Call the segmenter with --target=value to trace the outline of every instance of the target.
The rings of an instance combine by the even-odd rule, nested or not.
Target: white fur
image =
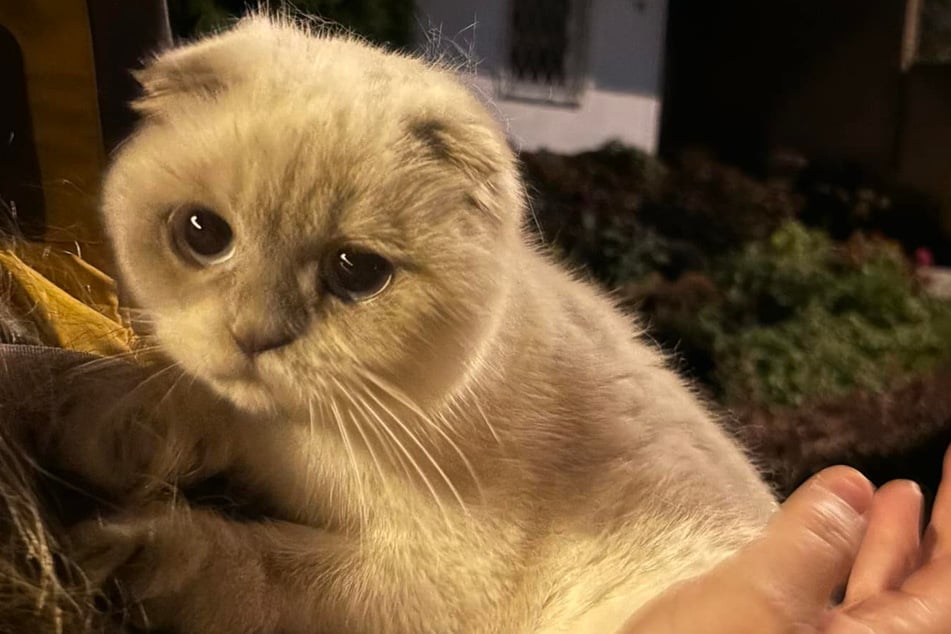
[[[669,585],[706,569],[755,535],[775,506],[772,496],[744,455],[637,329],[600,291],[571,276],[534,246],[522,227],[524,202],[514,159],[497,124],[447,71],[346,38],[308,32],[288,22],[257,17],[223,34],[163,55],[141,74],[145,95],[138,105],[148,120],[118,154],[105,186],[103,209],[125,290],[154,324],[156,340],[171,359],[200,380],[190,391],[178,385],[176,414],[162,427],[176,442],[177,470],[233,467],[288,523],[239,525],[196,512],[158,526],[153,519],[122,518],[168,535],[169,550],[208,563],[200,572],[159,562],[151,574],[177,580],[163,585],[153,579],[142,597],[154,621],[168,620],[186,631],[445,633],[610,632],[645,601]],[[390,288],[367,302],[345,305],[317,284],[321,250],[339,235],[372,248],[398,264]],[[172,208],[198,202],[218,211],[235,228],[235,257],[205,270],[189,266],[169,247],[166,218]],[[238,350],[228,331],[236,322],[268,327],[303,318],[307,326],[293,343],[250,360]],[[206,385],[227,402],[199,395]]]

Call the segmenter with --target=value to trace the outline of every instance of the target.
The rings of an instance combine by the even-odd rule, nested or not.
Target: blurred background
[[[519,156],[532,199],[530,223],[548,245],[639,313],[650,334],[713,402],[784,493],[824,465],[845,462],[880,480],[909,476],[932,488],[940,472],[940,457],[951,438],[951,271],[951,158],[951,0],[358,0],[298,0],[290,4],[302,13],[323,17],[386,47],[419,53],[458,65],[465,81],[498,113]],[[137,90],[129,74],[153,50],[227,26],[247,10],[242,0],[24,0],[0,0],[0,85],[8,87],[0,104],[0,199],[24,235],[75,251],[108,273],[110,267],[94,215],[96,185],[108,155],[135,123],[125,104]]]

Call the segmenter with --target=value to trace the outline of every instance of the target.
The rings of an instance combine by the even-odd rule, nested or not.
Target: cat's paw
[[[136,627],[174,631],[180,634],[245,634],[280,631],[313,632],[313,628],[279,628],[283,608],[288,604],[279,588],[283,575],[272,576],[261,547],[261,537],[270,533],[269,525],[251,525],[231,521],[214,512],[166,503],[154,503],[147,507],[108,518],[80,523],[69,532],[69,556],[86,576],[91,587],[102,590],[108,595],[118,590],[122,618]]]
[[[148,490],[156,479],[150,477],[158,440],[146,404],[132,402],[127,388],[120,383],[107,386],[100,385],[95,391],[72,388],[62,391],[53,406],[51,419],[46,427],[38,432],[38,444],[41,452],[55,468],[75,474],[88,484],[110,495],[124,496],[135,490]]]
[[[201,596],[200,576],[212,550],[207,534],[193,520],[187,511],[163,504],[155,504],[150,507],[107,519],[90,520],[77,525],[70,530],[68,538],[71,559],[82,572],[91,588],[102,589],[108,593],[118,589],[126,613],[124,617],[138,627],[151,628],[181,627],[187,606]]]

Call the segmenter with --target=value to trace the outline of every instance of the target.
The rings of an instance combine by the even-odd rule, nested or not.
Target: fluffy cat
[[[612,632],[645,601],[668,586],[708,568],[756,535],[774,508],[774,498],[745,456],[627,317],[593,286],[573,277],[534,246],[524,225],[525,202],[515,160],[497,123],[447,70],[346,38],[310,32],[287,21],[257,16],[227,32],[161,55],[141,73],[143,124],[118,153],[104,185],[102,212],[126,293],[147,318],[161,350],[188,378],[152,391],[114,395],[132,408],[69,404],[53,445],[63,463],[109,491],[128,491],[131,482],[188,481],[224,472],[268,504],[271,520],[233,522],[214,512],[157,501],[74,529],[77,557],[94,581],[116,576],[142,606],[150,624],[194,633],[301,632],[410,634]]]

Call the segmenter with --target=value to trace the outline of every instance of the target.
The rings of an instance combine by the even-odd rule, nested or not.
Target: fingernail
[[[874,491],[872,484],[857,470],[846,467],[836,467],[825,471],[818,476],[817,481],[821,486],[845,502],[857,513],[861,515],[867,511],[870,507]]]
[[[927,517],[927,510],[924,503],[924,494],[919,484],[913,481],[908,481],[907,485],[912,489],[917,496],[919,501],[920,501],[918,523],[918,532],[920,536],[925,529]]]

